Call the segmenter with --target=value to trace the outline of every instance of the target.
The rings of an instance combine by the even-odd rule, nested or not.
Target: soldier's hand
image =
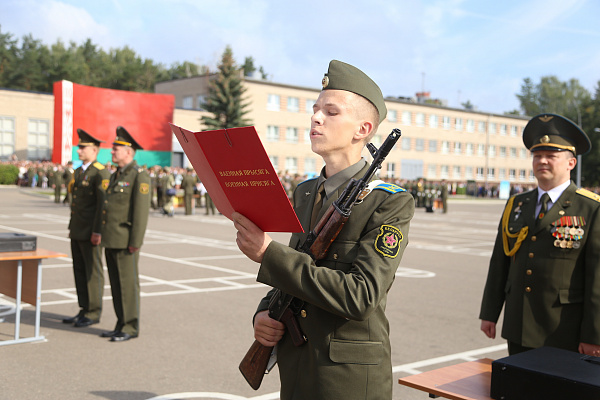
[[[269,235],[264,232],[251,221],[240,213],[234,212],[232,216],[234,227],[238,230],[236,242],[240,250],[250,259],[258,263],[262,262],[265,251],[272,240]]]
[[[591,344],[585,343],[580,343],[579,346],[579,353],[598,357],[600,356],[600,346],[598,345]]]
[[[91,238],[90,240],[92,245],[96,246],[100,244],[101,242],[101,234],[97,233],[92,233]]]
[[[496,323],[490,321],[482,320],[481,323],[481,329],[489,338],[494,339],[496,336]]]
[[[134,248],[136,247],[129,246],[128,249],[128,251],[132,254],[140,250],[138,249],[140,248]]]
[[[269,347],[274,347],[283,336],[285,332],[285,325],[281,322],[270,318],[267,309],[256,314],[254,321],[254,336],[257,341],[263,345]]]

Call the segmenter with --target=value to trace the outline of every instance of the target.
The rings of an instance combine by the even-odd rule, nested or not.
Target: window
[[[499,168],[499,172],[498,177],[499,180],[504,180],[506,176],[506,169],[504,168]]]
[[[416,151],[424,151],[424,144],[425,140],[423,139],[416,139]]]
[[[449,167],[445,165],[443,165],[441,166],[440,177],[442,179],[447,179],[449,176]]]
[[[527,157],[527,149],[520,149],[520,158],[522,159],[526,159]]]
[[[298,143],[298,129],[294,127],[287,127],[286,130],[286,142],[291,143]]]
[[[495,177],[495,168],[488,168],[488,179],[494,179]]]
[[[533,170],[530,170],[529,173],[529,180],[530,182],[534,182],[535,181],[535,177],[533,173]]]
[[[269,160],[270,160],[273,166],[275,171],[277,172],[279,169],[279,163],[278,156],[269,156]]]
[[[465,154],[469,156],[473,155],[473,149],[474,151],[473,144],[471,143],[467,143],[466,145]]]
[[[447,141],[442,141],[441,152],[443,154],[448,154],[449,152],[449,142]]]
[[[462,143],[458,142],[455,142],[454,145],[454,153],[460,155],[461,153],[462,147]]]
[[[7,160],[11,157],[15,150],[15,122],[14,117],[0,117],[0,160]]]
[[[517,149],[513,147],[511,147],[510,150],[510,157],[512,158],[516,158],[517,156]]]
[[[429,116],[429,127],[432,128],[438,128],[438,116],[433,114]]]
[[[500,135],[502,136],[506,136],[507,132],[507,125],[505,124],[500,124]]]
[[[197,98],[197,109],[201,111],[202,111],[206,110],[203,108],[203,106],[207,99],[207,97],[203,95],[198,95]]]
[[[51,153],[50,151],[49,120],[33,119],[28,119],[28,154],[27,158],[31,160],[50,159]]]
[[[509,179],[510,181],[514,181],[516,177],[516,169],[509,169]]]
[[[397,122],[397,111],[395,110],[388,110],[387,118],[389,122]]]
[[[502,157],[506,157],[506,147],[504,146],[500,146],[499,149],[499,156]]]
[[[275,94],[268,94],[267,110],[272,111],[280,111],[280,96]]]
[[[306,99],[305,105],[306,109],[306,113],[313,114],[313,107],[316,102],[316,100],[308,99]]]
[[[462,118],[456,118],[455,121],[455,130],[458,131],[462,131],[463,129],[463,122]]]
[[[475,131],[475,121],[471,119],[468,119],[467,122],[466,127],[466,131],[471,133]]]
[[[477,155],[480,156],[484,156],[485,154],[485,145],[483,144],[478,144]]]
[[[308,157],[305,159],[304,166],[304,170],[305,174],[310,175],[314,175],[317,173],[316,168],[316,159],[314,158]]]
[[[514,125],[510,127],[510,136],[517,136],[517,126],[514,126]]]
[[[519,171],[519,180],[524,181],[526,180],[526,170],[522,169],[520,170]]]
[[[495,135],[496,133],[496,124],[494,123],[489,123],[488,127],[488,131],[490,135]]]
[[[410,138],[402,137],[402,150],[410,150],[411,148],[411,140]]]
[[[292,174],[298,172],[298,159],[295,157],[286,157],[285,162],[285,170]]]
[[[496,156],[496,146],[494,145],[489,145],[488,150],[488,156],[492,158]]]
[[[486,129],[486,125],[484,121],[479,121],[478,124],[478,132],[481,133],[485,133]]]
[[[295,97],[288,97],[287,102],[287,111],[290,112],[295,112],[295,113],[299,112],[299,98]]]
[[[182,107],[185,109],[193,109],[193,96],[184,96],[182,100]]]
[[[429,164],[428,166],[428,170],[427,175],[428,179],[436,179],[436,165],[434,164]]]
[[[386,177],[389,178],[394,178],[395,176],[395,163],[388,162],[387,164],[387,168]]]
[[[423,127],[425,126],[425,114],[421,113],[417,113],[416,116],[416,126]]]
[[[267,127],[267,131],[266,140],[269,141],[274,142],[279,141],[279,127],[270,125],[268,126]]]
[[[451,120],[449,116],[443,116],[442,121],[442,125],[443,129],[448,130],[450,129],[451,122],[449,121]]]
[[[459,166],[454,166],[453,169],[453,178],[456,179],[460,179],[461,177],[461,167]]]
[[[429,152],[435,153],[436,151],[437,153],[437,141],[435,140],[429,140],[429,144],[428,148]]]
[[[403,111],[402,116],[402,124],[405,125],[410,126],[411,124],[412,116],[410,111]]]
[[[469,166],[468,166],[466,167],[465,168],[465,175],[464,179],[469,180],[469,179],[473,179],[473,167]]]
[[[484,168],[482,167],[477,167],[477,174],[476,179],[483,179],[484,175]]]

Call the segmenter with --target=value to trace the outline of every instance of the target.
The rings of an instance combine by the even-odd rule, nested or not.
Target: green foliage
[[[0,164],[0,185],[12,185],[17,183],[18,176],[19,170],[15,165],[5,164]]]
[[[216,78],[211,80],[209,84],[209,93],[204,104],[200,106],[213,115],[201,117],[201,122],[206,126],[206,130],[223,129],[250,125],[251,121],[243,118],[249,111],[247,110],[248,104],[244,98],[246,89],[243,85],[243,80],[241,70],[234,62],[233,55],[231,48],[228,45],[222,56],[221,62],[218,66],[218,72]]]

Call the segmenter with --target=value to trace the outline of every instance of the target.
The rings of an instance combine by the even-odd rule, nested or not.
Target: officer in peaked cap
[[[102,310],[104,287],[104,275],[101,258],[101,236],[102,204],[104,199],[105,191],[108,186],[110,174],[102,164],[96,161],[101,141],[82,129],[76,129],[79,137],[78,150],[78,155],[83,164],[74,171],[69,187],[72,194],[71,209],[71,217],[69,225],[69,235],[71,243],[74,277],[80,312],[75,317],[63,319],[63,323],[73,323],[75,327],[84,327],[99,322]]]
[[[125,128],[118,126],[117,129],[117,135],[112,145],[118,145],[130,147],[135,151],[139,150],[143,150],[142,146],[133,138]]]
[[[541,150],[560,151],[570,151],[575,155],[583,155],[589,152],[591,145],[589,138],[583,130],[573,122],[566,118],[555,114],[540,114],[530,120],[524,129],[523,134],[523,142],[528,149],[533,152]]]
[[[148,172],[139,167],[134,159],[135,151],[143,149],[124,127],[118,127],[112,150],[112,162],[117,165],[117,169],[112,175],[106,193],[102,217],[102,245],[105,249],[105,255],[111,286],[114,307],[117,318],[117,322],[113,331],[105,332],[100,335],[114,342],[126,341],[139,335],[140,292],[138,264],[139,260],[139,250],[142,245],[147,224],[150,205],[150,177]]]
[[[570,120],[555,114],[541,114],[531,119],[523,131],[523,142],[533,155],[532,167],[539,185],[536,189],[510,198],[504,210],[491,259],[480,312],[481,329],[490,339],[496,336],[496,323],[504,306],[502,337],[508,341],[509,354],[513,354],[544,346],[550,346],[600,357],[600,325],[598,317],[600,301],[600,285],[594,283],[600,281],[600,196],[585,189],[579,189],[570,179],[570,173],[577,163],[576,155],[586,154],[592,148],[586,133]]]
[[[352,398],[371,399],[391,399],[393,385],[388,326],[385,310],[388,290],[391,286],[408,240],[409,223],[414,213],[414,199],[407,191],[395,185],[373,181],[360,204],[356,206],[325,257],[317,262],[299,250],[307,234],[293,233],[288,246],[274,241],[245,217],[234,212],[233,217],[238,232],[237,244],[248,257],[260,264],[257,281],[294,294],[303,300],[295,302],[296,317],[307,343],[295,347],[281,322],[270,319],[268,308],[275,291],[270,291],[261,301],[254,319],[254,335],[262,345],[277,346],[277,361],[281,385],[281,400],[308,399],[318,400]],[[358,68],[333,59],[322,81],[323,89],[314,105],[310,132],[311,150],[323,158],[325,165],[318,177],[298,184],[294,191],[292,203],[305,232],[309,232],[352,180],[362,178],[370,166],[361,156],[365,145],[387,113],[383,95],[374,81]]]

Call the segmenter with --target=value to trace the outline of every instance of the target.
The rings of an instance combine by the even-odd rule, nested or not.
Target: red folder
[[[304,232],[281,183],[253,126],[200,132],[191,132],[170,123],[172,131],[179,141],[183,149],[218,210],[229,219],[235,210],[252,221],[265,232]]]

